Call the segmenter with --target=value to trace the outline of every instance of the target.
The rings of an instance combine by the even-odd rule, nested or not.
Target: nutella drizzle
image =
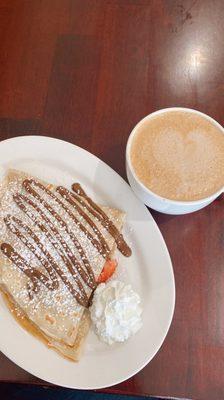
[[[56,189],[60,192],[66,192],[67,196],[70,195],[69,199],[69,203],[75,203],[71,201],[71,196],[84,207],[105,227],[110,234],[115,240],[117,247],[123,255],[127,257],[131,256],[132,252],[130,248],[124,239],[123,235],[120,233],[112,221],[108,217],[104,211],[86,194],[79,183],[75,183],[71,186],[74,193],[69,192],[67,189],[60,187]],[[85,201],[79,197],[83,197],[86,201]]]
[[[38,259],[42,265],[47,271],[55,284],[55,290],[59,285],[56,275],[54,271],[58,271],[59,266],[56,265],[54,260],[35,234],[32,231],[29,227],[24,224],[20,220],[16,218],[11,216],[7,216],[4,220],[8,229],[18,237]],[[66,258],[62,252],[61,257],[78,286],[81,292],[85,291],[84,290],[83,285],[78,277],[76,272]],[[42,252],[46,257],[47,261],[41,256],[37,249],[32,244],[21,232],[12,222],[19,224],[17,225],[25,230],[34,241]],[[41,224],[37,224],[42,231],[50,235],[45,227]],[[54,240],[51,235],[52,243]]]
[[[55,262],[53,258],[50,254],[46,249],[39,239],[30,228],[17,218],[12,216],[7,216],[4,220],[8,229],[20,239],[38,259],[45,268],[51,277],[53,276],[54,280],[52,279],[54,283],[53,289],[56,289],[58,286],[58,282],[56,281],[56,277],[53,272],[56,271],[70,292],[77,300],[81,304],[85,306],[88,304],[88,299],[83,287],[80,287],[77,281],[78,279],[77,277],[73,276],[74,279],[78,285],[80,290],[80,293],[74,288],[68,279],[60,268]],[[36,244],[37,248],[35,248],[30,242],[21,232],[18,228],[14,225],[16,224],[29,235]],[[39,254],[37,247],[40,249],[48,261],[45,261]],[[55,280],[57,283],[56,285]]]
[[[46,209],[57,219],[60,224],[60,225],[66,229],[66,224],[54,209],[43,199],[41,197],[32,187],[32,185],[35,186],[40,189],[44,192],[50,197],[57,202],[75,223],[79,228],[88,238],[100,253],[101,254],[106,258],[107,256],[104,249],[102,244],[97,240],[93,237],[93,236],[85,227],[75,216],[67,206],[53,193],[47,188],[39,182],[38,182],[33,179],[28,179],[24,180],[23,185],[26,191],[33,196],[37,198]]]
[[[58,278],[60,278],[77,302],[85,307],[89,306],[89,300],[80,277],[86,285],[93,290],[96,288],[96,282],[93,270],[83,248],[73,232],[70,230],[68,225],[54,209],[34,188],[38,188],[54,200],[69,216],[86,236],[102,256],[107,260],[110,253],[110,249],[105,239],[96,225],[85,211],[86,210],[98,220],[101,224],[115,240],[118,248],[125,256],[131,256],[131,250],[116,227],[100,207],[89,198],[78,183],[72,184],[73,193],[61,186],[57,187],[56,191],[63,199],[69,203],[91,228],[97,238],[79,221],[71,210],[51,191],[39,182],[32,179],[25,179],[22,184],[27,193],[35,199],[35,203],[30,197],[16,193],[13,198],[18,207],[35,223],[51,244],[65,265],[78,289],[76,289],[55,260],[38,237],[27,224],[24,223],[18,218],[9,214],[3,219],[7,227],[29,250],[39,261],[42,266],[47,271],[48,277],[37,269],[29,265],[27,261],[19,254],[15,251],[11,245],[7,243],[2,243],[0,248],[4,255],[16,265],[30,280],[27,286],[29,296],[32,300],[34,292],[38,292],[41,283],[45,285],[49,290],[56,290],[59,286]],[[80,255],[83,266],[73,253],[71,249],[54,224],[46,214],[46,212],[50,213],[65,231],[71,239]],[[41,204],[41,209],[37,203]]]
[[[27,227],[18,219],[12,216],[9,215],[3,219],[8,229],[20,239],[31,252],[35,255],[42,265],[47,271],[52,281],[52,285],[54,289],[58,288],[58,283],[56,275],[54,269],[53,270],[50,263],[51,261],[51,256],[46,252],[50,257],[50,258],[47,259],[50,261],[46,261],[40,254],[37,249],[21,232],[16,226],[16,224],[22,228],[24,227],[26,231],[28,230],[33,231],[28,227]],[[38,244],[39,240],[36,236],[36,235],[32,233],[33,237],[33,240]]]
[[[28,179],[23,182],[23,185],[27,192],[36,198],[53,217],[58,221],[62,228],[64,228],[66,232],[70,237],[78,251],[81,257],[85,267],[90,277],[90,279],[94,280],[94,274],[91,267],[89,262],[81,245],[76,237],[73,232],[70,231],[68,226],[56,211],[43,199],[41,197],[31,186],[31,184],[32,184],[38,187],[43,191],[44,191],[50,196],[54,199],[57,199],[57,197],[41,184],[32,179],[28,180]],[[63,206],[65,205],[62,202]]]
[[[93,230],[96,234],[105,252],[108,254],[110,253],[110,250],[108,245],[103,236],[95,224],[87,214],[82,210],[80,206],[71,199],[70,193],[68,190],[61,186],[58,186],[56,190],[69,204],[73,206],[80,215],[80,216],[84,218],[85,220]]]
[[[2,243],[1,246],[1,250],[5,256],[15,264],[26,276],[30,278],[31,281],[33,286],[33,289],[36,293],[39,289],[39,281],[45,285],[49,290],[54,290],[54,287],[50,281],[45,275],[35,268],[30,267],[23,257],[20,256],[13,248],[10,244],[6,243]]]
[[[26,203],[33,207],[37,212],[42,220],[47,223],[48,228],[53,232],[54,236],[50,233],[43,223],[38,220],[37,219],[36,224],[47,237],[65,263],[72,275],[75,275],[77,270],[83,280],[90,288],[95,289],[96,285],[95,277],[89,276],[85,270],[84,270],[75,256],[67,244],[54,225],[41,209],[30,199],[26,196],[18,194],[13,196],[13,198],[19,208],[32,220],[36,220],[35,214],[23,203]],[[61,250],[63,247],[64,252]],[[64,256],[65,252],[67,257]]]

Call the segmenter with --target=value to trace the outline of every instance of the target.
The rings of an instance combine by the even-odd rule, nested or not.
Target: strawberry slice
[[[112,276],[116,269],[118,264],[117,260],[107,260],[105,263],[104,267],[97,281],[99,283],[103,283],[105,282]]]

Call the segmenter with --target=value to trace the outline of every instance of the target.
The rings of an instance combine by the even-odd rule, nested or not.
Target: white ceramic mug
[[[185,214],[193,212],[198,210],[204,207],[209,204],[219,196],[224,190],[224,187],[210,196],[199,200],[191,201],[180,201],[170,200],[160,196],[156,194],[150,190],[139,180],[134,171],[133,167],[131,163],[130,154],[131,144],[134,136],[139,128],[143,124],[148,120],[155,116],[172,111],[187,111],[201,116],[211,122],[218,127],[224,135],[224,128],[216,121],[212,118],[205,114],[196,110],[192,109],[177,107],[167,108],[159,110],[150,114],[141,120],[135,127],[132,131],[129,137],[126,148],[126,169],[128,180],[133,190],[139,199],[143,201],[146,205],[155,210],[163,213],[170,214]]]

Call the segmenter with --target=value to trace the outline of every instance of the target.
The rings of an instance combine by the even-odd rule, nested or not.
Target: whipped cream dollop
[[[138,294],[132,289],[131,285],[127,285],[117,280],[101,283],[95,291],[91,307],[90,308],[91,317],[95,331],[101,340],[109,344],[113,344],[115,342],[123,342],[136,333],[142,327],[141,313],[142,315],[142,309],[140,305],[141,300]]]

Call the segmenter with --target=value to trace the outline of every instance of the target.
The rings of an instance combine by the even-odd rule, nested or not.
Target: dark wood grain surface
[[[95,153],[125,178],[125,145],[131,129],[143,116],[157,109],[169,106],[183,106],[195,108],[209,114],[223,125],[224,87],[224,0],[31,0],[0,0],[0,140],[19,135],[40,134],[64,139]],[[200,400],[222,400],[224,396],[224,203],[218,200],[205,209],[194,214],[183,216],[170,216],[152,212],[167,243],[173,262],[177,289],[176,308],[173,322],[165,343],[152,362],[133,378],[107,391],[127,393],[190,398]],[[0,381],[24,382],[44,384],[0,355]]]

